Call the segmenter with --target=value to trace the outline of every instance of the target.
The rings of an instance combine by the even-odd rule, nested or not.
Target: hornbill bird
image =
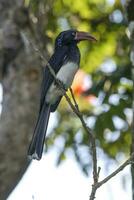
[[[71,85],[75,75],[79,67],[80,59],[80,52],[77,46],[78,42],[85,40],[94,41],[96,41],[95,37],[86,32],[81,32],[74,30],[68,30],[60,33],[57,37],[55,41],[55,48],[54,52],[49,61],[50,66],[51,66],[54,71],[56,76],[56,80],[57,80],[65,86],[63,87],[67,90]],[[40,160],[42,156],[43,148],[44,143],[48,124],[50,113],[55,111],[63,95],[63,93],[57,84],[54,77],[50,72],[48,67],[47,65],[44,69],[43,74],[43,78],[42,82],[41,93],[40,106],[39,113],[32,140],[30,146],[29,145],[28,155],[31,159],[35,159]]]

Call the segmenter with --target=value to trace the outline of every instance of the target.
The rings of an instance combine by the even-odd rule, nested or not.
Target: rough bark
[[[0,199],[5,200],[11,191],[16,185],[25,171],[29,163],[27,156],[27,150],[31,136],[33,132],[36,114],[38,108],[39,94],[39,89],[41,73],[41,69],[39,60],[35,54],[30,48],[26,47],[22,39],[19,28],[15,20],[16,11],[20,8],[22,2],[17,0],[0,0],[0,14],[1,12],[0,21],[0,80],[2,84],[3,88],[3,93],[2,112],[0,120]]]

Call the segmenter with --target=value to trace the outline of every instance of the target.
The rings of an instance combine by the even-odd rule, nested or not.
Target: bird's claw
[[[60,88],[64,89],[66,91],[69,89],[67,87],[61,80],[57,79],[56,78],[55,85],[56,85]]]

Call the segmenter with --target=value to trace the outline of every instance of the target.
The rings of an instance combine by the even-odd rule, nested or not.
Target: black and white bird
[[[64,86],[67,90],[71,85],[73,81],[75,75],[79,67],[80,61],[80,52],[78,47],[77,46],[78,42],[85,40],[96,41],[95,37],[86,32],[81,32],[74,30],[66,30],[68,31],[64,31],[59,34],[55,41],[55,47],[54,52],[49,61],[50,66],[52,67],[56,75],[56,79],[60,81]],[[43,148],[44,143],[48,124],[50,113],[50,112],[54,112],[57,108],[63,95],[63,93],[57,84],[53,76],[50,72],[48,67],[47,65],[44,69],[43,76],[41,92],[40,107],[39,113],[32,140],[30,146],[29,145],[28,155],[31,159],[35,159],[40,160],[42,156]]]

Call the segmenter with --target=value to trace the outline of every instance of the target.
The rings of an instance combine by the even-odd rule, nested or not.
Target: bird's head
[[[93,41],[97,41],[96,38],[87,32],[83,32],[74,30],[66,30],[68,31],[64,31],[59,34],[56,39],[55,44],[56,47],[60,47],[65,45],[76,44],[81,41],[86,40]]]

